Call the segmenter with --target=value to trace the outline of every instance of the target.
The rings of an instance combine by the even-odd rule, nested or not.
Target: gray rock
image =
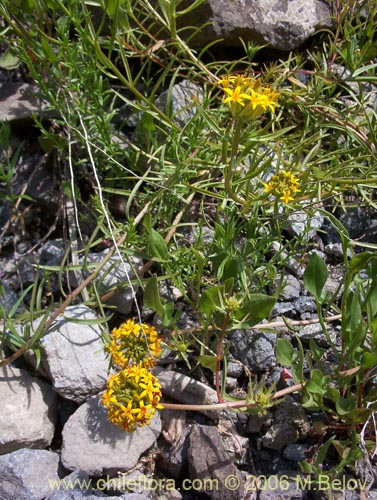
[[[194,426],[190,434],[190,445],[188,454],[190,478],[203,481],[203,488],[199,491],[205,491],[213,500],[240,500],[243,496],[243,488],[242,475],[232,461],[223,443],[217,428],[213,426]],[[239,482],[239,487],[234,490],[227,488],[227,481],[229,477],[234,477],[235,480]],[[208,487],[210,479],[216,482],[216,488]]]
[[[3,308],[9,311],[12,309],[12,308],[16,303],[18,299],[17,295],[8,284],[0,280],[0,309]]]
[[[293,477],[291,477],[287,474],[279,474],[270,476],[265,479],[261,480],[260,485],[261,490],[257,500],[303,500],[306,496],[306,492],[300,489],[300,483]]]
[[[309,343],[310,339],[312,339],[320,346],[325,347],[329,347],[329,344],[323,331],[321,325],[317,323],[318,324],[311,324],[303,326],[296,332],[297,337],[304,343]],[[329,325],[327,329],[330,339],[334,344],[337,338],[336,333],[333,328]]]
[[[199,29],[197,35],[190,40],[191,45],[202,47],[212,41],[222,39],[227,46],[239,46],[241,37],[245,42],[252,41],[262,44],[267,44],[271,47],[282,50],[291,50],[299,46],[319,29],[331,26],[331,8],[326,2],[319,0],[292,0],[288,2],[283,0],[234,0],[230,2],[226,0],[206,0],[200,7],[192,11],[188,15],[181,18],[179,26],[195,26]],[[187,6],[190,2],[185,1],[181,7]],[[152,3],[157,4],[156,0]]]
[[[123,472],[131,469],[136,465],[141,455],[153,445],[161,432],[161,420],[157,411],[150,424],[137,429],[132,433],[125,432],[110,422],[107,418],[107,409],[101,404],[100,396],[93,396],[72,415],[64,426],[62,435],[63,439],[61,454],[62,464],[69,470],[84,470],[87,474],[96,476],[108,474],[114,474],[119,471]]]
[[[40,260],[40,265],[59,266],[61,263],[63,258],[66,251],[65,243],[64,243],[63,239],[54,239],[56,240],[51,240],[47,242],[43,245],[41,249]]]
[[[303,407],[291,397],[287,396],[284,401],[276,406],[276,410],[274,416],[274,422],[262,439],[262,445],[266,448],[276,450],[280,450],[290,444],[294,443],[300,439],[305,438],[311,427]]]
[[[290,274],[286,274],[283,278],[282,290],[280,294],[279,299],[283,301],[292,301],[300,297],[300,293],[301,285],[299,280],[294,276]],[[276,290],[279,285],[281,280],[281,276],[277,276],[273,283],[270,287],[270,294],[273,295],[276,291]]]
[[[59,479],[58,472],[59,458],[58,454],[44,450],[21,449],[0,457],[0,496],[1,500],[42,500],[50,494],[53,486]]]
[[[175,410],[164,410],[161,414],[162,426],[162,430],[161,434],[164,439],[159,441],[159,467],[166,472],[169,477],[180,478],[187,464],[187,454],[189,443],[188,437],[192,427],[186,421],[186,412]]]
[[[97,393],[104,388],[107,377],[108,362],[103,349],[103,338],[101,330],[97,324],[86,325],[77,321],[94,321],[99,318],[93,311],[84,305],[67,307],[64,314],[59,316],[47,333],[41,340],[42,354],[40,371],[51,378],[54,389],[64,398],[80,403],[86,400],[89,396]],[[33,328],[36,329],[41,320],[33,322]],[[33,363],[33,359],[28,353],[28,358]],[[69,321],[70,317],[77,322]]]
[[[288,225],[287,229],[289,233],[293,236],[298,236],[302,238],[307,241],[313,238],[316,234],[317,230],[321,228],[324,222],[324,218],[318,210],[311,212],[310,208],[306,208],[305,210],[298,210],[293,212],[288,215],[287,219]]]
[[[302,444],[292,443],[285,447],[283,451],[283,457],[289,460],[297,462],[304,461],[307,457],[307,452],[310,446]]]
[[[270,333],[264,333],[250,329],[244,330],[233,330],[230,335],[231,346],[230,351],[234,358],[247,366],[251,371],[265,371],[276,365],[275,346],[277,338],[276,334]]]
[[[50,385],[31,376],[27,371],[18,369],[8,365],[0,368],[0,399],[2,403],[2,408],[0,414],[0,454],[8,453],[21,448],[43,448],[49,446],[53,438],[57,416],[57,397]]]
[[[196,114],[196,102],[202,103],[203,99],[203,89],[198,85],[187,80],[185,80],[177,84],[176,84],[170,89],[161,93],[155,103],[158,108],[169,116],[171,116],[182,128]]]
[[[294,303],[294,307],[297,312],[301,315],[304,313],[315,313],[317,310],[316,304],[313,298],[306,296],[300,296]]]
[[[214,404],[218,402],[216,391],[207,385],[200,382],[188,376],[169,370],[165,370],[159,366],[153,369],[154,376],[157,376],[162,388],[164,394],[184,404]],[[217,421],[218,419],[218,413],[214,411],[203,411],[204,414]]]
[[[41,159],[37,156],[33,157],[28,157],[28,159],[18,163],[14,170],[14,175],[12,181],[12,188],[17,195],[24,194],[32,198],[34,202],[41,206],[45,211],[43,215],[50,218],[51,222],[54,221],[60,198],[59,194],[61,190],[61,184],[53,167],[48,161],[47,156]]]
[[[34,113],[38,116],[52,116],[52,113],[48,110],[49,104],[40,97],[38,89],[36,86],[25,83],[7,82],[3,82],[0,88],[0,100],[2,103],[0,110],[0,122],[22,119],[28,118],[31,119]]]
[[[246,428],[246,432],[252,434],[256,434],[260,433],[262,429],[268,422],[272,422],[272,413],[268,410],[265,415],[250,414],[248,418],[248,420]]]
[[[99,292],[102,293],[116,287],[121,287],[111,298],[107,303],[115,307],[119,313],[126,315],[130,313],[135,300],[134,297],[139,287],[134,285],[134,293],[130,287],[123,288],[124,284],[127,284],[129,277],[134,277],[134,272],[142,266],[142,260],[135,257],[130,258],[128,263],[127,261],[121,262],[119,258],[113,255],[107,262],[100,271],[95,281],[98,282]],[[93,264],[97,264],[107,255],[108,249],[101,252],[89,254],[86,260],[80,259],[80,265]]]

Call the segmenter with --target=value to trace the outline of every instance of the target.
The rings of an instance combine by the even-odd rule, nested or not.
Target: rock
[[[294,307],[298,314],[302,315],[304,313],[314,313],[317,311],[317,307],[315,302],[313,298],[308,296],[300,296],[294,303]]]
[[[56,394],[48,384],[31,376],[26,370],[21,370],[8,365],[0,368],[0,399],[2,403],[0,415],[0,454],[8,453],[21,448],[43,448],[50,445],[54,435],[55,425],[57,418],[57,399]]]
[[[9,287],[7,283],[6,283],[0,279],[0,309],[3,308],[9,311],[11,310],[13,306],[17,303],[18,297],[16,293]]]
[[[61,190],[61,184],[51,159],[46,154],[41,160],[39,156],[35,155],[17,164],[14,170],[14,175],[12,181],[12,188],[17,195],[24,194],[28,196],[37,204],[45,210],[44,217],[49,219],[53,224],[57,212],[60,197],[59,194]]]
[[[299,339],[304,343],[309,344],[310,339],[312,339],[316,342],[318,346],[325,347],[329,347],[329,344],[324,333],[321,325],[319,323],[315,324],[311,324],[300,327],[296,334]],[[332,327],[328,324],[327,331],[331,340],[334,344],[336,341],[336,334]]]
[[[1,500],[41,500],[47,497],[51,493],[52,485],[59,481],[58,471],[59,459],[58,454],[44,450],[21,449],[0,457],[0,496]]]
[[[231,458],[226,450],[216,427],[195,425],[190,434],[190,444],[188,456],[190,476],[191,480],[201,480],[203,488],[198,491],[205,491],[213,500],[240,500],[243,496],[243,481],[241,473],[232,462]],[[229,486],[227,482],[232,477],[237,484],[237,488],[233,490]],[[207,487],[210,483],[210,488]]]
[[[41,249],[40,260],[41,265],[55,266],[59,266],[61,263],[66,251],[65,243],[63,239],[59,238],[60,239],[51,240],[47,242],[43,245]]]
[[[161,412],[162,428],[161,436],[164,438],[159,444],[159,457],[158,461],[159,467],[165,471],[169,477],[180,478],[187,464],[187,454],[189,443],[189,434],[191,430],[191,426],[186,421],[186,412],[175,410],[165,410]]]
[[[309,448],[309,446],[304,444],[292,443],[285,447],[283,451],[283,457],[289,460],[297,462],[304,461],[307,457],[307,452]]]
[[[252,434],[256,434],[260,433],[265,425],[272,422],[272,413],[268,410],[265,415],[250,414],[248,420],[246,428],[246,432]]]
[[[278,474],[267,477],[261,476],[264,479],[260,481],[260,492],[257,500],[303,500],[306,496],[306,492],[300,488],[300,483],[295,477],[291,477],[287,474]]]
[[[172,117],[175,122],[183,128],[187,123],[196,113],[196,103],[202,103],[203,99],[203,89],[198,85],[188,80],[184,80],[181,82],[172,86],[172,88],[161,93],[156,100],[155,104],[161,111]]]
[[[287,229],[289,233],[293,236],[301,237],[306,241],[314,238],[317,232],[317,230],[321,228],[324,222],[324,218],[319,210],[313,211],[307,208],[303,204],[304,210],[296,210],[288,215],[287,220],[288,225]]]
[[[142,260],[138,258],[134,257],[129,258],[130,263],[126,261],[121,262],[117,256],[113,255],[106,263],[99,272],[95,281],[99,284],[99,293],[103,293],[113,288],[122,286],[110,299],[107,303],[115,307],[120,314],[129,315],[135,300],[134,295],[138,290],[139,286],[134,286],[133,291],[129,286],[124,289],[124,284],[128,284],[130,278],[142,265]],[[101,252],[88,254],[87,259],[80,259],[80,265],[93,264],[98,264],[105,256],[108,252],[108,249]]]
[[[25,83],[7,82],[3,82],[0,88],[0,100],[2,103],[0,110],[0,122],[23,119],[27,118],[31,120],[33,114],[40,116],[52,116],[52,114],[49,110],[49,104],[40,97],[38,88],[36,86]]]
[[[218,401],[216,391],[210,387],[190,377],[170,370],[165,370],[159,367],[153,369],[153,373],[158,379],[163,391],[164,395],[168,396],[184,404],[194,404],[201,405],[216,404]],[[208,410],[201,412],[209,417],[217,421],[218,419],[218,412]]]
[[[40,342],[42,354],[40,371],[51,378],[54,389],[64,398],[80,403],[86,400],[89,396],[97,393],[104,388],[107,379],[108,361],[105,356],[102,332],[97,324],[85,324],[68,320],[71,318],[75,321],[94,321],[99,319],[91,309],[83,305],[78,306],[70,306],[65,309],[64,315],[60,315]],[[34,331],[41,320],[36,320],[33,324]],[[33,363],[33,359],[28,352],[28,359]]]
[[[189,43],[196,47],[202,47],[216,40],[222,40],[226,46],[241,46],[240,37],[246,43],[251,41],[277,49],[287,51],[298,47],[319,29],[331,26],[332,12],[329,5],[325,2],[320,0],[291,0],[287,2],[283,0],[234,0],[230,2],[226,0],[206,0],[200,6],[178,20],[178,27],[194,26],[199,30],[193,38],[191,29],[189,33],[191,37]],[[191,4],[187,0],[180,5],[181,10]],[[158,5],[156,0],[152,4]]]
[[[262,445],[266,448],[276,450],[280,450],[290,444],[294,443],[300,439],[305,438],[310,428],[310,424],[304,410],[301,405],[290,396],[286,396],[283,402],[277,405],[274,416],[274,420],[272,425],[262,439]]]
[[[133,468],[137,463],[142,453],[148,450],[155,442],[161,432],[161,420],[157,411],[150,424],[137,429],[132,433],[128,433],[111,423],[107,418],[107,411],[100,401],[99,395],[90,398],[72,415],[64,426],[62,435],[63,439],[61,454],[61,461],[65,468],[72,471],[81,469],[90,475],[96,476],[127,471]]]
[[[282,288],[279,297],[280,301],[292,301],[300,297],[300,293],[301,285],[299,280],[294,276],[290,274],[286,274],[283,278]],[[277,276],[274,281],[269,288],[270,294],[273,295],[276,291],[280,284],[281,280],[281,276]]]
[[[233,330],[230,334],[230,340],[231,344],[230,351],[234,358],[238,360],[245,365],[252,371],[266,371],[276,365],[275,346],[277,338],[276,334],[270,333],[264,333],[250,329],[244,330]]]

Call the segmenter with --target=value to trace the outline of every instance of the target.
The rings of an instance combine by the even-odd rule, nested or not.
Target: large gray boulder
[[[215,40],[221,39],[229,46],[240,46],[240,38],[246,41],[252,41],[263,45],[267,44],[272,48],[287,51],[297,48],[319,29],[332,26],[331,19],[332,13],[329,3],[321,0],[205,0],[201,6],[179,19],[179,25],[184,26],[194,26],[200,29],[192,39],[190,43],[201,47]],[[180,10],[193,3],[186,0],[180,6]]]

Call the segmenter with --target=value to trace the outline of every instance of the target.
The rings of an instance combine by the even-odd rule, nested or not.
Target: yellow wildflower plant
[[[233,118],[248,120],[254,119],[264,113],[268,111],[274,112],[280,93],[262,85],[260,79],[256,79],[242,75],[227,75],[218,80],[217,84],[221,86],[225,93],[224,103],[229,105]]]
[[[102,397],[102,404],[108,409],[108,419],[123,430],[132,432],[138,427],[149,424],[156,410],[164,407],[160,404],[161,394],[161,387],[156,377],[147,369],[141,366],[133,365],[113,375],[108,379],[106,390]]]
[[[110,335],[110,340],[106,347],[107,351],[110,355],[113,363],[121,369],[127,368],[132,365],[139,365],[148,368],[153,367],[161,353],[160,340],[156,331],[153,327],[146,324],[140,324],[130,319],[118,327],[113,329]]]
[[[294,199],[293,195],[300,192],[299,185],[299,180],[295,176],[295,175],[288,171],[284,170],[279,172],[271,177],[268,183],[264,183],[265,188],[264,192],[271,194],[282,201],[287,204]]]

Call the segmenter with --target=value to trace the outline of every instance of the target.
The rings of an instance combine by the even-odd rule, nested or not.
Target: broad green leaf
[[[284,366],[291,367],[296,356],[296,354],[292,345],[287,339],[278,338],[276,344],[276,356],[278,363]]]
[[[198,361],[202,367],[210,369],[213,372],[215,373],[216,371],[217,361],[216,356],[205,355],[201,355],[200,357],[199,355]]]
[[[199,311],[206,314],[207,318],[211,316],[214,312],[220,310],[221,306],[221,298],[224,293],[224,285],[217,286],[211,287],[204,291],[202,295],[199,300],[198,307]]]
[[[304,284],[305,288],[319,301],[321,300],[321,296],[323,288],[326,282],[328,276],[326,264],[323,260],[318,254],[314,253],[311,257],[308,263],[305,271],[303,276]]]
[[[356,399],[354,398],[343,398],[342,396],[338,396],[340,397],[336,400],[336,410],[338,415],[343,416],[353,411],[356,407]]]
[[[260,322],[264,319],[268,318],[276,302],[275,297],[262,294],[252,294],[247,302],[243,304],[241,308],[235,312],[234,318],[241,324],[237,324],[237,327],[242,328],[248,328]]]
[[[147,282],[144,292],[143,298],[145,306],[149,307],[151,309],[156,312],[162,318],[165,312],[165,308],[161,300],[158,287],[158,283],[156,275],[153,275]]]
[[[307,391],[314,394],[325,395],[327,391],[327,387],[328,377],[324,377],[322,372],[318,369],[314,369],[311,374],[311,379],[306,383],[305,388]]]
[[[365,369],[371,368],[375,366],[377,366],[377,352],[364,352],[362,358],[362,368]]]
[[[0,67],[8,71],[16,69],[20,65],[20,61],[19,58],[12,54],[13,53],[9,50],[8,50],[4,52],[4,53],[0,58]]]
[[[161,235],[156,231],[152,227],[149,233],[148,250],[149,254],[154,260],[161,261],[166,261],[168,257],[168,247],[165,241]]]

